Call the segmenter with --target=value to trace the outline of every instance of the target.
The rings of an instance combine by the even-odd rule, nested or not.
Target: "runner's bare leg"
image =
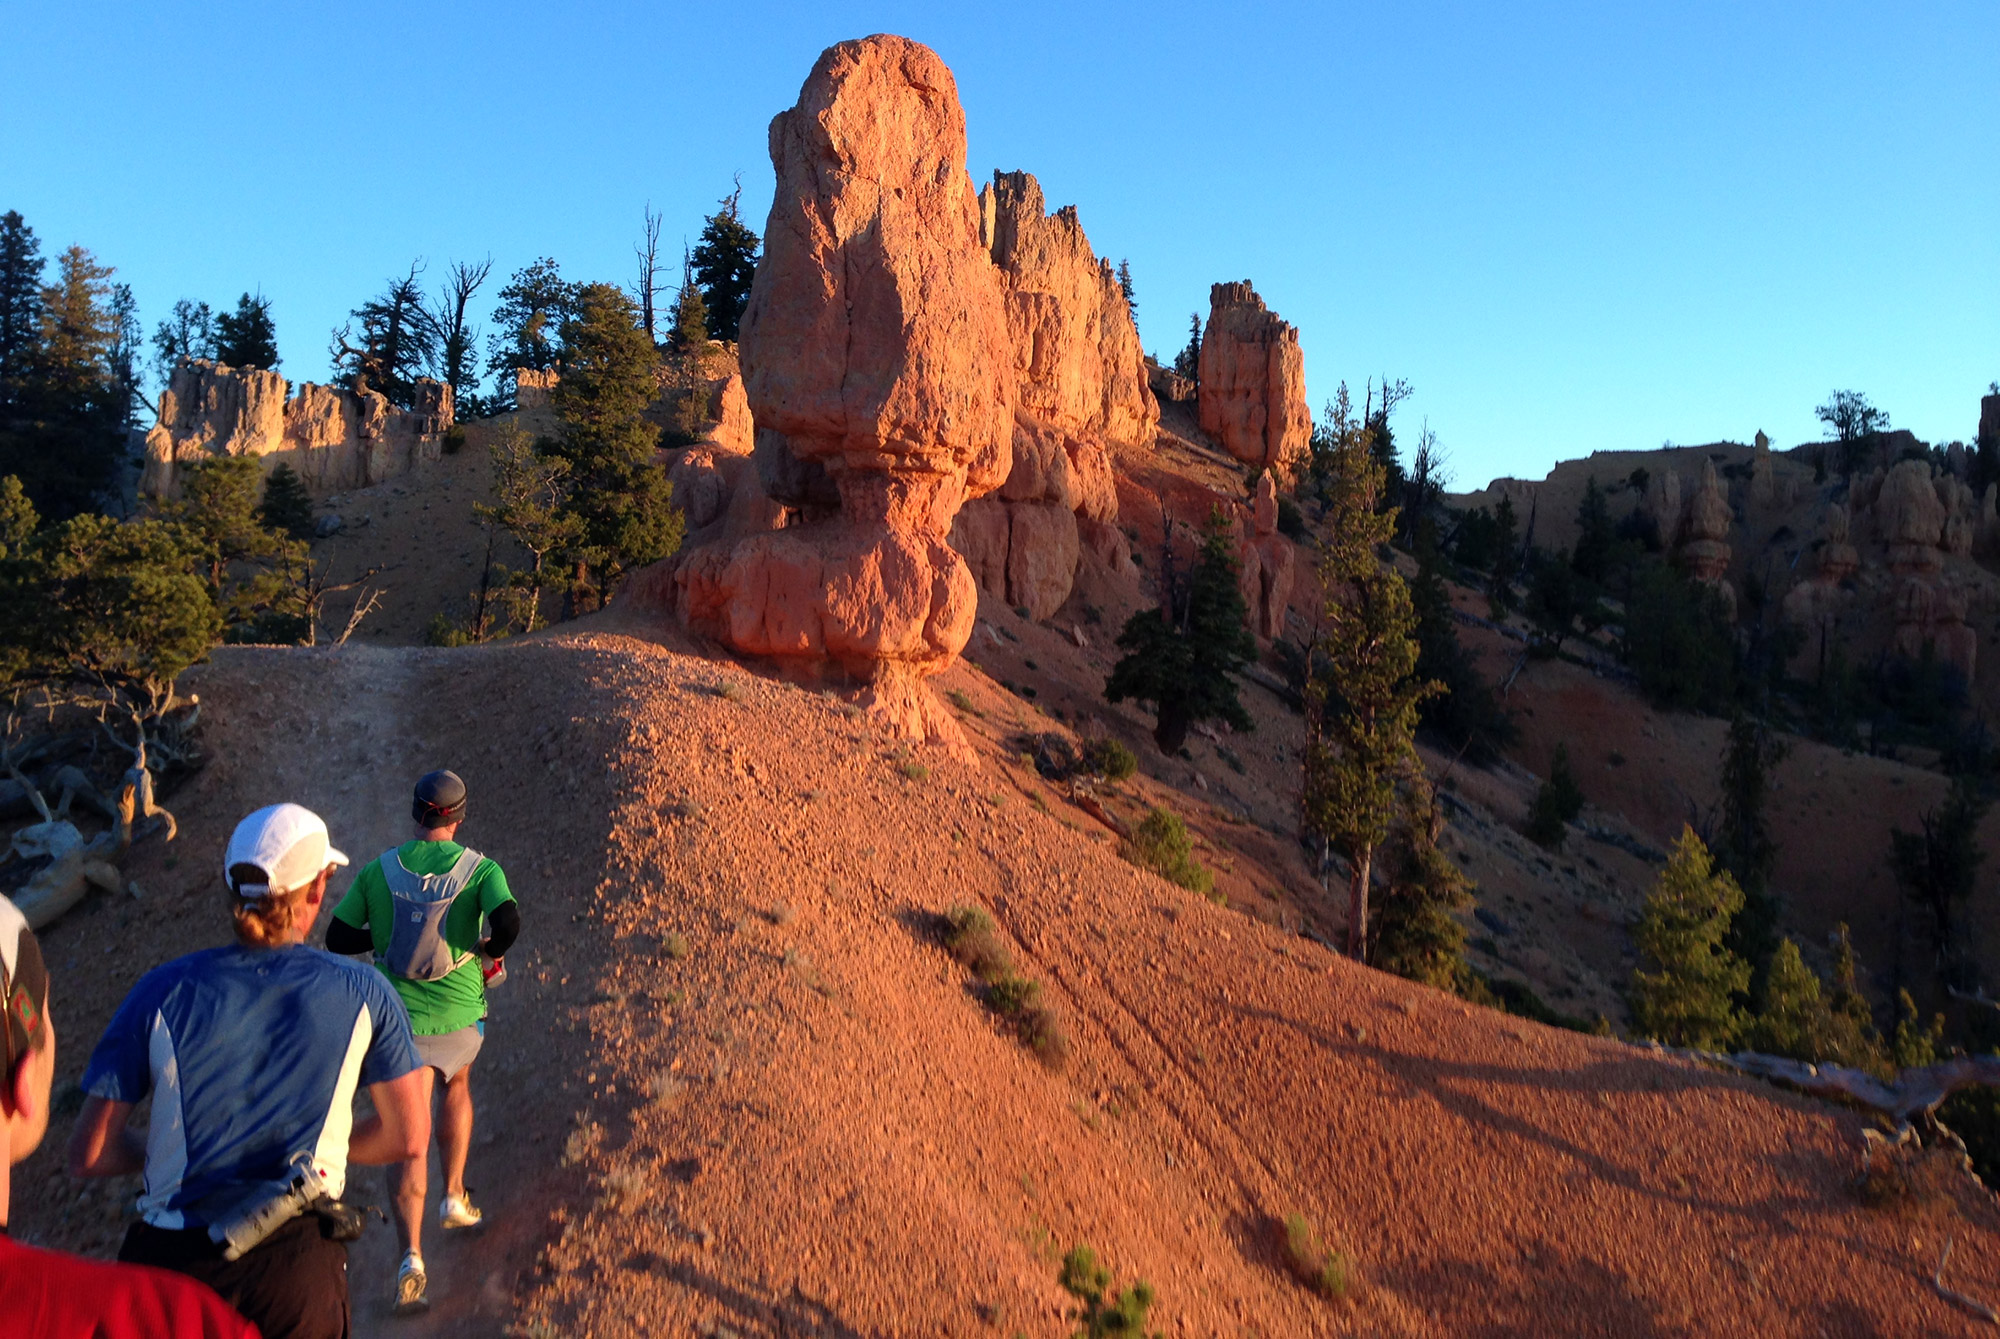
[[[444,1195],[462,1197],[466,1194],[464,1178],[474,1120],[474,1105],[469,1083],[472,1064],[467,1064],[446,1084],[440,1117],[435,1126],[444,1182]]]
[[[399,1241],[403,1252],[414,1250],[421,1254],[421,1229],[427,1191],[428,1151],[426,1146],[415,1158],[397,1165],[392,1173],[394,1214]],[[423,1109],[430,1109],[436,1073],[430,1066],[421,1066]]]

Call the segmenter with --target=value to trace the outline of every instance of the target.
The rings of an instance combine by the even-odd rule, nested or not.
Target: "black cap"
[[[451,771],[440,769],[424,774],[415,787],[413,813],[414,820],[426,828],[438,828],[462,821],[466,808],[467,790],[461,778]]]

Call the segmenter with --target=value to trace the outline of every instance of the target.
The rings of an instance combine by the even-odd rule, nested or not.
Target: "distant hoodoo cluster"
[[[148,497],[170,497],[176,489],[175,466],[217,456],[263,457],[267,466],[288,462],[314,494],[322,495],[378,483],[440,457],[443,437],[454,424],[451,386],[427,379],[416,382],[416,404],[410,409],[395,407],[382,393],[302,382],[288,400],[288,381],[275,371],[229,367],[206,361],[182,361],[162,394],[157,424],[147,433],[140,492]]]

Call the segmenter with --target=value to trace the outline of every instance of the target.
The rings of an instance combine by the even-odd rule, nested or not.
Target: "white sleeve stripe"
[[[185,1226],[182,1213],[168,1205],[181,1188],[187,1171],[188,1153],[182,1092],[173,1036],[163,1013],[156,1013],[148,1038],[149,1064],[153,1081],[152,1107],[148,1127],[144,1178],[146,1187],[137,1207],[143,1219],[158,1228],[174,1230]]]
[[[336,1198],[344,1193],[346,1171],[353,1121],[353,1106],[361,1067],[374,1035],[372,1015],[365,1001],[359,1009],[335,1085],[330,1105],[314,1150],[314,1164],[327,1183],[329,1193]]]

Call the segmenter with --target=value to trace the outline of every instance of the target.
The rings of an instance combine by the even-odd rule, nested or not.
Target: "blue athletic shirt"
[[[418,1066],[410,1025],[394,988],[372,967],[303,946],[260,950],[233,945],[183,956],[148,973],[125,999],[92,1055],[81,1086],[89,1094],[128,1104],[153,1094],[140,1215],[159,1229],[199,1228],[228,1215],[254,1187],[286,1180],[296,1155],[308,1153],[334,1196],[343,1192],[356,1088],[397,1079]]]

